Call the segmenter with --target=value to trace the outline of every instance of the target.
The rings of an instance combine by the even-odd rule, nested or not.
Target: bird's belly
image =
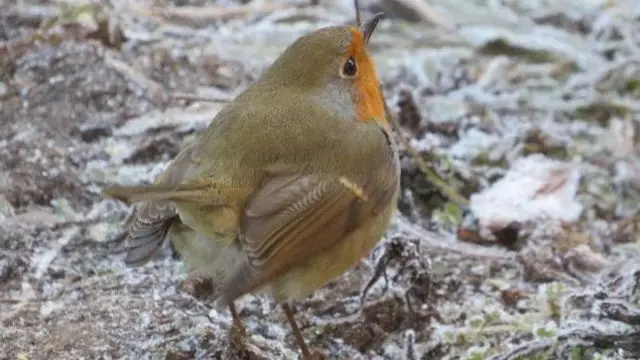
[[[308,295],[331,280],[341,275],[354,266],[376,246],[387,228],[395,206],[389,206],[386,210],[366,222],[349,236],[337,244],[296,267],[270,284],[270,291],[275,300],[279,302],[298,299]]]
[[[232,208],[222,207],[209,209],[198,206],[192,206],[187,203],[178,203],[177,207],[180,218],[184,225],[194,230],[188,233],[184,232],[172,234],[172,241],[189,269],[207,277],[211,277],[216,282],[224,283],[247,259],[247,255],[237,246],[237,214]]]
[[[171,239],[176,249],[180,254],[184,262],[189,269],[212,279],[216,283],[221,283],[225,281],[227,277],[233,274],[246,260],[246,256],[234,243],[234,239],[235,235],[229,235],[219,234],[216,236],[206,236],[192,231],[173,234]]]

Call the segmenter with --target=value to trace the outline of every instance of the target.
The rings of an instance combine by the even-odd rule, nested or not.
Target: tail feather
[[[145,203],[139,206],[132,215],[127,222],[128,233],[125,240],[127,253],[124,262],[129,266],[141,266],[150,260],[164,244],[170,230],[176,223],[180,221],[179,216],[174,207],[170,202],[154,202],[152,203]]]
[[[125,264],[129,266],[139,266],[143,265],[153,258],[153,257],[162,246],[166,235],[162,235],[153,239],[149,239],[145,242],[140,242],[135,245],[130,245],[127,249],[127,253],[124,260]],[[166,234],[168,228],[163,232]]]
[[[227,202],[215,188],[199,183],[188,183],[176,186],[172,186],[163,184],[154,184],[134,186],[117,186],[105,187],[103,190],[103,195],[108,196],[129,204],[140,202],[171,201],[184,201],[211,206],[223,205]]]
[[[103,195],[114,198],[126,203],[142,203],[137,209],[130,222],[127,240],[127,254],[125,258],[125,263],[134,266],[141,265],[147,262],[162,247],[172,228],[180,224],[180,218],[175,206],[176,202],[187,202],[193,205],[209,207],[227,205],[228,201],[214,183],[203,180],[193,180],[174,185],[169,185],[162,183],[134,186],[111,186],[103,189]],[[235,195],[231,191],[231,196]]]
[[[177,215],[168,219],[159,220],[154,222],[147,222],[139,216],[136,217],[131,225],[129,232],[126,256],[124,260],[127,265],[132,266],[139,266],[144,264],[150,260],[161,248],[165,241],[172,225],[180,219]]]

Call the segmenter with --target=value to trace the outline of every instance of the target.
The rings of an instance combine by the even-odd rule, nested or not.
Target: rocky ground
[[[355,269],[294,306],[307,341],[331,359],[640,359],[640,258],[639,233],[640,173],[638,125],[640,118],[640,8],[631,0],[528,1],[404,0],[361,1],[365,15],[382,9],[390,16],[380,25],[371,45],[387,100],[398,121],[397,137],[402,149],[403,189],[399,214],[378,248]],[[122,264],[121,222],[131,210],[117,201],[100,198],[103,184],[148,182],[209,122],[224,103],[252,82],[286,45],[305,32],[327,25],[353,23],[352,1],[320,0],[320,7],[294,7],[294,1],[170,0],[55,1],[11,0],[0,3],[0,359],[295,359],[298,355],[283,312],[266,296],[248,296],[237,305],[250,335],[244,345],[228,341],[229,313],[213,309],[168,250],[145,267],[130,269]]]

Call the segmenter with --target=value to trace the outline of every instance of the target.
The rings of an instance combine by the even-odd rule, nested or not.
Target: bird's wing
[[[173,222],[179,221],[179,216],[172,202],[165,195],[172,193],[174,188],[183,180],[194,176],[197,165],[197,160],[193,155],[194,146],[190,146],[180,152],[165,171],[161,174],[153,185],[132,186],[132,187],[121,186],[106,188],[103,193],[109,196],[114,197],[129,203],[143,201],[136,209],[129,222],[128,234],[126,242],[127,252],[124,262],[129,265],[141,265],[147,262],[160,249]]]
[[[369,181],[361,185],[353,182],[349,179],[321,174],[283,174],[273,176],[267,179],[246,204],[241,226],[241,245],[248,255],[249,262],[238,270],[223,288],[221,302],[226,303],[265,284],[316,254],[331,247],[359,227],[363,219],[380,211],[393,196],[395,184],[382,188],[374,181]]]
[[[150,202],[141,204],[136,210],[129,224],[127,240],[126,241],[127,253],[124,261],[128,265],[141,265],[147,262],[161,247],[173,222],[179,220],[177,213],[173,205],[166,200],[161,202]]]

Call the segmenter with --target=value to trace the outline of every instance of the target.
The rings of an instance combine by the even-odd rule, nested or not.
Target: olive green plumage
[[[149,259],[168,236],[190,268],[214,278],[221,303],[229,304],[238,297],[259,289],[266,289],[280,302],[306,295],[351,267],[373,248],[384,232],[394,211],[399,188],[399,163],[389,124],[384,115],[362,118],[362,114],[374,114],[376,107],[361,103],[377,94],[378,89],[363,89],[376,74],[367,72],[348,79],[340,71],[350,51],[355,51],[358,59],[368,60],[368,55],[354,45],[354,29],[345,26],[322,29],[301,38],[289,47],[259,79],[218,114],[207,129],[192,143],[185,147],[153,185],[106,188],[105,194],[129,202],[141,202],[130,225],[126,263],[140,264]],[[360,70],[373,72],[363,63]]]

